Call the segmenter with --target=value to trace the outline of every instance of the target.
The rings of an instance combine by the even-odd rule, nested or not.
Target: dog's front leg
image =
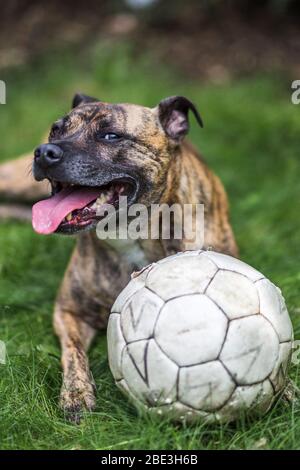
[[[87,355],[88,348],[96,332],[106,328],[109,312],[114,300],[130,278],[130,274],[134,267],[123,262],[115,251],[108,246],[99,243],[98,239],[93,235],[86,233],[79,239],[66,272],[58,295],[54,317],[54,328],[60,340],[62,349],[63,383],[61,394],[61,405],[67,414],[76,421],[80,418],[80,410],[85,408],[91,410],[95,405],[95,389],[89,366]]]
[[[54,328],[60,340],[62,352],[63,382],[61,392],[60,403],[68,418],[73,421],[79,422],[80,418],[80,411],[83,409],[92,410],[95,406],[95,385],[89,367],[89,363],[87,355],[87,351],[95,335],[96,331],[92,326],[80,319],[79,315],[63,310],[58,301],[55,309],[54,318]]]

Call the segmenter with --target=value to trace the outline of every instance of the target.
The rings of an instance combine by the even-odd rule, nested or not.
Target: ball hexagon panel
[[[261,315],[253,315],[244,318],[233,320],[230,322],[225,342],[222,350],[220,356],[221,361],[230,372],[239,385],[249,385],[266,379],[273,369],[277,360],[279,353],[279,340],[275,331],[269,322]]]
[[[222,311],[206,295],[199,294],[180,297],[169,301],[163,306],[159,316],[155,328],[154,334],[157,342],[166,355],[176,362],[180,366],[186,366],[211,361],[217,358],[224,340],[228,324],[228,320]]]
[[[107,330],[108,357],[109,365],[115,380],[119,380],[122,378],[121,363],[122,351],[126,344],[121,330],[120,321],[120,314],[110,314]]]
[[[293,330],[289,315],[283,298],[278,288],[266,278],[257,282],[256,285],[258,291],[260,302],[260,313],[264,316],[272,323],[278,335],[281,343],[293,339]]]
[[[253,413],[257,413],[257,415],[261,415],[267,412],[271,405],[274,399],[274,393],[270,382],[267,378],[265,381],[256,384],[236,387],[233,393],[225,405],[217,412],[216,417],[219,421],[229,422],[234,420],[241,416],[243,411],[246,412],[251,409]]]
[[[260,384],[261,386],[261,390],[252,403],[251,408],[256,413],[260,415],[265,414],[271,407],[275,399],[274,392],[273,388],[269,379],[267,379]]]
[[[180,368],[179,376],[178,395],[179,401],[198,410],[209,411],[214,411],[221,407],[229,398],[235,388],[235,384],[234,382],[222,364],[218,361],[211,362],[189,367],[184,367]]]
[[[148,403],[155,404],[163,403],[167,400],[168,402],[176,399],[177,387],[176,389],[178,371],[178,367],[162,352],[153,339],[138,341],[128,344],[123,351],[122,358],[122,374],[127,384],[133,395]]]
[[[210,251],[203,253],[216,264],[218,268],[237,272],[242,274],[247,277],[254,282],[260,279],[264,278],[263,274],[258,271],[252,267],[240,260],[227,255]]]
[[[111,309],[112,314],[113,313],[120,313],[124,305],[130,298],[133,295],[140,289],[144,287],[145,283],[145,278],[147,274],[147,270],[144,274],[144,272],[139,276],[133,278],[121,292],[115,301]]]
[[[130,401],[134,403],[135,405],[136,406],[141,409],[145,409],[145,405],[139,396],[134,394],[130,389],[125,379],[122,379],[115,382],[118,389],[128,397]]]
[[[164,304],[161,298],[144,287],[135,293],[125,305],[122,311],[121,320],[121,326],[126,342],[130,342],[143,339],[146,339],[153,335],[154,325],[161,309]]]
[[[167,300],[182,295],[199,293],[203,292],[217,271],[215,264],[201,254],[195,256],[184,254],[182,256],[155,266],[149,273],[146,280],[146,286],[154,292],[158,294],[162,299]]]
[[[239,273],[225,270],[219,270],[209,285],[206,293],[210,298],[216,302],[218,306],[222,309],[229,319],[237,318],[253,314],[259,313],[259,300],[257,291],[254,283],[247,277]]]

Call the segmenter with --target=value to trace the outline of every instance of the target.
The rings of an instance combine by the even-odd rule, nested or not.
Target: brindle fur
[[[43,175],[37,168],[34,175],[40,180],[48,176],[56,179],[70,182],[79,180],[80,184],[86,184],[90,177],[99,186],[99,178],[104,171],[112,173],[117,169],[125,169],[133,174],[139,181],[138,202],[148,205],[155,203],[180,204],[203,203],[205,207],[205,247],[236,256],[238,251],[228,217],[228,206],[226,194],[218,177],[213,174],[191,144],[182,139],[187,130],[187,114],[189,106],[184,102],[185,107],[175,106],[175,112],[168,122],[168,106],[175,102],[164,100],[158,107],[152,109],[130,104],[113,105],[77,95],[74,100],[75,108],[64,118],[56,122],[52,128],[49,141],[64,146],[67,155],[63,166],[50,175]],[[128,250],[120,250],[118,243],[108,243],[97,238],[95,230],[77,234],[77,242],[57,297],[54,315],[54,328],[60,340],[62,349],[63,384],[61,394],[61,407],[77,422],[82,408],[92,410],[95,406],[95,387],[88,363],[87,350],[95,335],[97,330],[105,328],[110,308],[116,297],[129,281],[131,273],[141,267],[128,254]],[[49,194],[46,183],[25,182],[25,169],[32,157],[25,156],[20,160],[0,166],[0,194],[10,195],[15,199],[38,199]],[[142,240],[134,242],[131,251],[136,249],[143,253],[144,262],[152,262],[178,251],[184,251],[187,247],[191,249],[186,240]],[[114,146],[104,145],[95,138],[100,129],[124,135],[126,139]],[[186,116],[186,120],[181,127],[182,116]],[[74,160],[81,168],[74,167]]]

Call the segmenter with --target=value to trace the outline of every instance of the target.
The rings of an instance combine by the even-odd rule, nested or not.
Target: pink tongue
[[[100,192],[99,189],[87,188],[78,189],[74,188],[65,188],[55,195],[45,200],[40,201],[33,206],[32,211],[32,224],[35,231],[41,234],[49,234],[55,232],[62,221],[69,213],[76,209],[82,209],[91,202],[99,197]]]

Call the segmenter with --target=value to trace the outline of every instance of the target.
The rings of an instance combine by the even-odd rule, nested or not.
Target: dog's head
[[[189,127],[188,114],[190,109],[194,114],[198,122],[202,127],[202,120],[194,105],[187,98],[176,96],[164,99],[154,109],[131,104],[109,104],[81,94],[76,94],[73,100],[73,108],[70,113],[53,124],[49,137],[49,143],[39,146],[34,152],[33,174],[37,181],[48,179],[52,187],[52,195],[48,200],[38,202],[33,209],[33,225],[36,231],[46,234],[55,232],[72,233],[95,226],[98,220],[96,212],[102,203],[118,206],[119,196],[127,196],[129,205],[138,202],[148,205],[159,201],[165,186],[169,165]]]

